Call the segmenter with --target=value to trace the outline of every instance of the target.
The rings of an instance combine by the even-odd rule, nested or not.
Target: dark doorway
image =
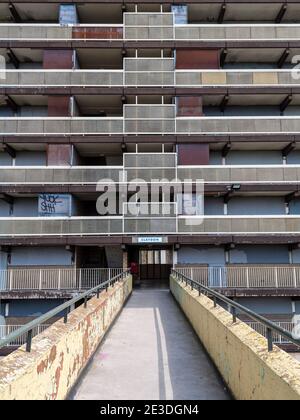
[[[156,249],[140,248],[139,251],[139,278],[141,287],[162,288],[169,288],[169,280],[171,269],[173,265],[173,254],[171,249],[164,249],[160,248]]]

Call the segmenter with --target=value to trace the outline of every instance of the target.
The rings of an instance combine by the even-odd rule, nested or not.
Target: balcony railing
[[[22,325],[0,325],[0,339],[4,339],[5,338],[10,334],[16,331],[20,328],[24,326]],[[25,333],[14,340],[10,343],[5,346],[6,347],[19,347],[24,345],[27,341],[27,333]],[[39,334],[40,334],[47,329],[50,325],[51,324],[43,324],[35,327],[32,331],[32,335],[33,337]]]
[[[48,291],[65,290],[63,291],[74,290],[78,291],[90,289],[122,273],[124,269],[120,268],[85,268],[81,269],[71,268],[14,268],[6,270],[0,270],[0,291],[15,291],[42,290]]]
[[[268,234],[286,235],[299,234],[300,228],[300,215],[261,215],[252,216],[247,215],[235,216],[187,216],[183,215],[158,217],[149,215],[137,217],[121,216],[109,216],[89,217],[83,216],[61,217],[0,217],[0,237],[17,237],[68,236],[119,235],[126,234],[130,235],[155,234],[163,235],[180,234],[216,235],[221,234],[251,234],[255,235]]]
[[[271,288],[280,289],[294,289],[300,287],[300,265],[280,266],[244,265],[242,266],[216,266],[194,267],[180,267],[176,268],[177,271],[193,280],[210,287],[217,288],[259,289],[266,289]]]

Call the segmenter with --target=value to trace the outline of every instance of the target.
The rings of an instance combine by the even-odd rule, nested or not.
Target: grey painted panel
[[[273,106],[228,106],[223,114],[218,107],[204,107],[203,109],[205,116],[223,116],[221,115],[228,116],[272,116],[272,117],[281,115],[280,112],[279,107]],[[299,110],[294,110],[294,115],[299,115]]]
[[[25,266],[44,265],[48,266],[53,265],[59,266],[63,265],[70,266],[72,263],[72,253],[63,247],[16,247],[12,249],[11,260],[11,266]]]
[[[0,166],[8,166],[12,165],[12,159],[8,153],[2,152],[0,154]]]
[[[228,215],[274,215],[285,214],[285,207],[284,198],[280,197],[237,197],[231,199],[228,204]]]
[[[289,264],[289,252],[287,246],[275,245],[241,245],[230,251],[230,263],[235,264]]]
[[[222,157],[221,152],[214,151],[210,151],[210,155],[209,164],[212,165],[218,165],[222,164]]]
[[[231,151],[226,158],[226,165],[259,165],[278,164],[282,165],[282,155],[280,151]],[[299,161],[300,163],[300,158]]]
[[[13,216],[16,217],[37,217],[38,215],[38,202],[37,198],[18,198],[14,200],[13,212]]]
[[[8,217],[9,215],[10,209],[10,205],[7,203],[1,200],[0,201],[0,217]]]
[[[295,307],[297,316],[298,315],[300,314],[300,301],[295,301]]]
[[[292,252],[292,263],[295,264],[300,264],[300,249],[293,249]]]
[[[296,150],[292,152],[288,155],[287,159],[287,163],[290,164],[300,164],[300,151],[298,150]]]
[[[206,197],[205,196],[204,203],[204,214],[207,215],[223,215],[224,213],[224,203],[222,198]]]
[[[277,297],[275,298],[240,298],[236,299],[237,302],[258,313],[263,314],[291,314],[292,310],[291,299],[289,298],[283,298]]]
[[[6,270],[7,266],[7,253],[1,252],[0,250],[0,289],[2,289],[6,287],[6,277],[3,271],[1,270]]]
[[[24,151],[20,152],[17,152],[16,161],[16,166],[28,166],[26,165],[33,166],[45,166],[46,164],[46,153],[44,152],[31,152]]]
[[[10,301],[9,308],[9,317],[24,317],[28,316],[33,317],[37,317],[42,315],[60,305],[65,301],[58,299],[60,300],[14,300]]]
[[[198,245],[200,246],[183,246],[179,249],[178,254],[178,264],[200,264],[217,265],[221,266],[225,265],[225,254],[224,249],[220,247],[208,246],[204,246]]]

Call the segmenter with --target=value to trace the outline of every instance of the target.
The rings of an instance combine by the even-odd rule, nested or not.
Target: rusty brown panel
[[[43,53],[43,68],[46,69],[72,69],[73,67],[73,50],[71,49],[64,49],[62,50],[44,50]]]
[[[73,162],[71,162],[72,154],[72,145],[68,144],[64,145],[58,144],[48,144],[47,149],[47,162],[48,166],[62,166],[69,165]]]
[[[72,38],[75,39],[123,39],[123,28],[105,27],[94,28],[90,27],[74,27],[72,31]]]
[[[220,50],[215,50],[193,49],[176,49],[176,68],[179,69],[220,69]]]
[[[52,96],[48,96],[48,116],[51,117],[66,117],[70,116],[70,96],[62,96],[50,95]]]
[[[179,165],[209,165],[209,144],[178,144],[178,161]]]
[[[203,101],[201,96],[196,96],[194,97],[177,97],[177,116],[202,116],[203,114]]]

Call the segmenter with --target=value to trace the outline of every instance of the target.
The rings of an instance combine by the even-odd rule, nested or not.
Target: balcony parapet
[[[117,70],[44,70],[40,69],[28,70],[6,70],[5,75],[5,79],[0,79],[0,87],[13,87],[26,88],[47,87],[51,88],[56,87],[145,87],[149,86],[162,87],[207,87],[211,88],[220,87],[279,87],[300,86],[299,76],[297,70],[287,70],[287,69],[275,70],[175,70],[171,68],[174,64],[173,59],[166,59],[160,60],[151,58],[142,60],[138,63],[125,64],[125,69]]]
[[[274,234],[280,235],[285,234],[299,234],[300,228],[300,216],[289,215],[237,216],[188,216],[181,215],[160,217],[152,216],[142,216],[138,217],[116,216],[88,217],[84,216],[60,217],[12,217],[0,218],[0,237],[41,237],[58,236],[63,237],[101,235],[136,235],[159,234],[163,235],[182,234],[212,235],[235,234],[269,235]]]
[[[54,134],[73,135],[92,134],[96,135],[105,134],[126,134],[130,135],[145,134],[179,134],[183,135],[202,134],[273,134],[300,134],[300,117],[296,116],[274,117],[264,117],[258,116],[246,117],[242,116],[238,117],[225,116],[217,117],[175,117],[175,106],[169,105],[132,105],[126,105],[124,112],[125,116],[115,117],[4,117],[0,117],[0,135],[47,135]]]
[[[137,179],[143,179],[147,182],[151,183],[153,179],[163,179],[184,181],[188,179],[194,182],[198,180],[202,180],[207,184],[253,183],[262,184],[273,184],[274,182],[291,184],[300,182],[300,165],[214,165],[192,166],[176,166],[172,158],[167,158],[161,159],[159,154],[151,157],[159,160],[156,163],[143,159],[144,166],[139,162],[127,162],[127,166],[80,166],[66,167],[38,166],[24,167],[0,166],[0,184],[5,185],[89,185],[96,185],[100,180],[109,179],[115,183],[126,182],[131,182]]]
[[[300,37],[300,24],[259,24],[255,23],[251,24],[224,24],[220,25],[212,24],[196,24],[174,25],[174,15],[171,13],[140,13],[124,13],[124,22],[119,24],[77,24],[65,26],[60,24],[4,23],[0,24],[0,36],[1,40],[62,41],[83,40],[87,42],[94,41],[128,41],[144,41],[148,40],[177,41],[274,41],[298,41]]]

